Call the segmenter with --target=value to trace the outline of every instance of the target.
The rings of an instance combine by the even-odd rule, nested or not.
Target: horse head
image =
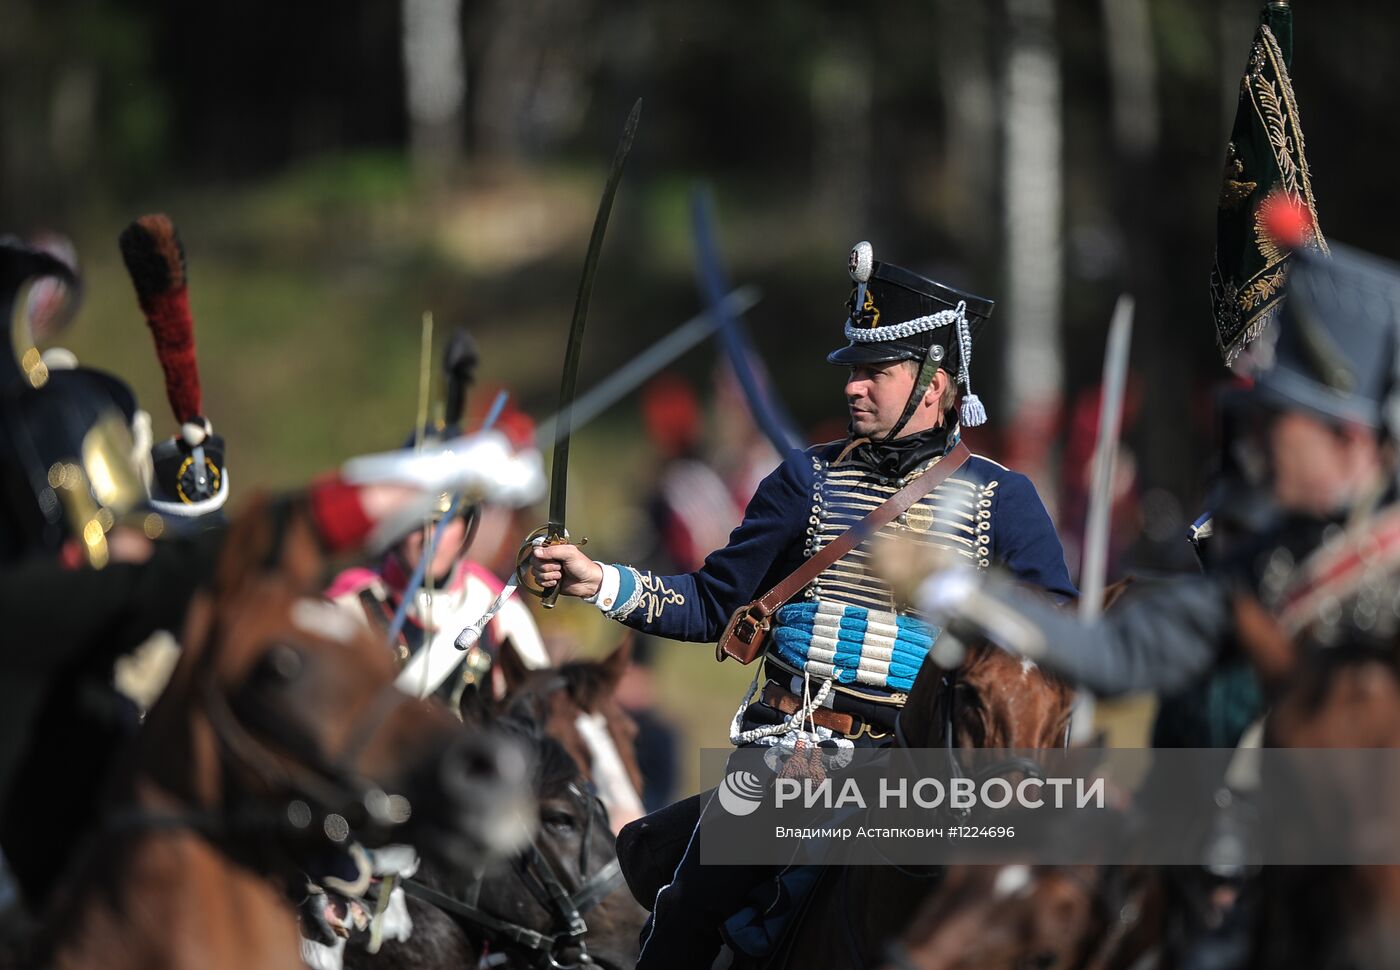
[[[614,832],[643,813],[640,797],[642,779],[635,752],[637,725],[615,698],[615,692],[631,660],[631,640],[627,637],[602,661],[571,661],[556,668],[535,671],[524,664],[508,641],[502,645],[497,659],[506,683],[504,710],[521,712],[542,725],[546,734],[560,742],[598,792],[609,812],[610,824]]]
[[[1065,744],[1074,700],[1074,688],[1028,659],[1015,656],[978,635],[963,644],[961,661],[953,668],[942,667],[930,656],[918,674],[900,719],[905,742],[914,747],[992,748],[1025,750],[1054,748]],[[1104,591],[1104,609],[1110,609],[1133,584],[1132,577],[1110,584]],[[942,636],[956,636],[956,632],[944,631]]]
[[[463,712],[479,729],[503,732],[525,744],[531,753],[533,794],[539,811],[535,839],[508,864],[486,867],[464,886],[426,864],[407,886],[414,929],[408,940],[388,943],[374,957],[353,946],[345,951],[347,970],[360,967],[393,970],[412,968],[462,966],[488,954],[505,954],[511,966],[566,967],[592,965],[616,968],[633,967],[638,955],[638,937],[646,914],[625,889],[605,806],[562,740],[552,734],[559,722],[551,697],[578,686],[579,674],[566,677],[561,669],[525,674],[525,668],[510,658],[506,661],[517,695],[495,706],[478,697]]]
[[[1131,966],[1145,952],[1159,916],[1158,885],[1148,870],[1087,865],[1034,867],[1023,865],[953,867],[891,950],[896,966],[921,970],[1098,970]]]
[[[646,914],[623,884],[609,812],[565,746],[540,724],[536,738],[535,795],[539,809],[539,830],[532,846],[522,854],[514,871],[501,870],[485,879],[480,895],[482,905],[561,942],[550,956],[555,965],[583,964],[585,956],[596,965],[621,969],[633,966],[638,956],[638,939]],[[564,939],[573,920],[586,932],[575,939]],[[549,887],[551,879],[563,893],[539,892],[537,883]],[[528,964],[541,955],[535,952],[522,954]],[[496,948],[510,948],[510,942],[496,939]]]
[[[240,846],[261,852],[294,843],[324,848],[345,843],[352,828],[358,839],[393,838],[416,842],[455,866],[471,867],[493,852],[508,852],[529,838],[519,819],[529,814],[528,766],[522,746],[467,729],[443,707],[414,699],[395,689],[392,656],[374,636],[316,595],[326,562],[304,506],[255,501],[229,527],[212,586],[192,603],[177,669],[137,743],[140,800],[147,809],[195,812],[234,834],[246,824],[277,839],[236,838]]]

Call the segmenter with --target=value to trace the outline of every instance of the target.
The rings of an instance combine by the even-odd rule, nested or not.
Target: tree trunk
[[[1005,315],[1000,314],[1006,349],[1006,391],[1002,424],[1012,429],[1007,438],[1008,455],[1018,469],[1044,485],[1050,481],[1048,468],[1062,392],[1061,308],[1063,284],[1063,193],[1061,89],[1058,51],[1054,35],[1054,0],[1009,0],[1010,17],[1003,94],[1004,157]],[[1053,504],[1053,492],[1041,489],[1047,504]]]
[[[461,0],[403,0],[403,52],[406,96],[412,158],[419,175],[432,183],[443,183],[462,159],[466,84],[461,25]]]
[[[814,119],[813,200],[818,218],[833,226],[860,226],[868,217],[870,201],[873,89],[873,79],[868,58],[847,45],[830,49],[816,59],[810,79],[811,104]]]
[[[990,255],[996,228],[988,216],[995,210],[997,139],[996,87],[987,47],[992,21],[981,4],[967,4],[957,0],[940,9],[937,64],[947,120],[945,144],[945,182],[951,189],[941,196],[941,207],[946,213],[946,225],[961,239],[971,239],[982,255]],[[975,262],[968,253],[968,262]]]

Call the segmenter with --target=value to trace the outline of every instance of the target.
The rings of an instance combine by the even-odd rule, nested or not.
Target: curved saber
[[[552,463],[549,519],[544,531],[545,543],[554,545],[568,540],[565,522],[567,507],[567,476],[573,405],[587,313],[597,266],[614,199],[638,124],[642,102],[640,97],[631,109],[615,153],[593,227],[578,289],[562,373],[558,415],[555,422],[556,436]],[[550,609],[556,604],[560,588],[557,584],[541,594],[543,606]]]
[[[1100,402],[1100,423],[1092,470],[1092,480],[1083,550],[1080,582],[1079,619],[1086,624],[1095,623],[1102,614],[1115,470],[1134,312],[1134,299],[1127,294],[1121,294],[1116,304],[1107,339]],[[1065,741],[1068,748],[1074,738],[1087,739],[1092,735],[1096,704],[1093,694],[1081,688],[1076,694]]]
[[[1113,483],[1119,437],[1119,430],[1129,357],[1134,309],[1133,297],[1123,293],[1118,299],[1109,329],[1101,389],[1100,424],[1095,452],[1081,575],[1080,619],[1086,623],[1094,622],[1101,613],[1105,580]]]
[[[737,315],[726,306],[725,295],[728,289],[715,239],[712,195],[707,188],[697,185],[691,192],[692,227],[697,259],[697,279],[709,313],[717,320],[722,343],[757,425],[780,455],[787,457],[802,448],[802,440],[795,431],[794,422],[772,392],[772,382],[765,373]]]

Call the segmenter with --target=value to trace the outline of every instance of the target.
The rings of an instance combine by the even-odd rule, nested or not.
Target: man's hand
[[[603,576],[602,566],[584,555],[577,546],[569,544],[535,546],[531,558],[531,569],[537,583],[547,589],[562,582],[560,590],[562,594],[586,599],[595,596],[599,591]]]

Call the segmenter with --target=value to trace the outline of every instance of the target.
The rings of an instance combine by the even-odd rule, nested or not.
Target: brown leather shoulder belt
[[[732,656],[743,664],[751,663],[762,652],[773,614],[790,599],[816,579],[818,575],[859,544],[915,504],[965,464],[971,454],[965,443],[960,440],[945,456],[916,479],[906,485],[857,523],[806,561],[783,580],[758,599],[736,610],[716,647],[716,659],[720,661]]]

